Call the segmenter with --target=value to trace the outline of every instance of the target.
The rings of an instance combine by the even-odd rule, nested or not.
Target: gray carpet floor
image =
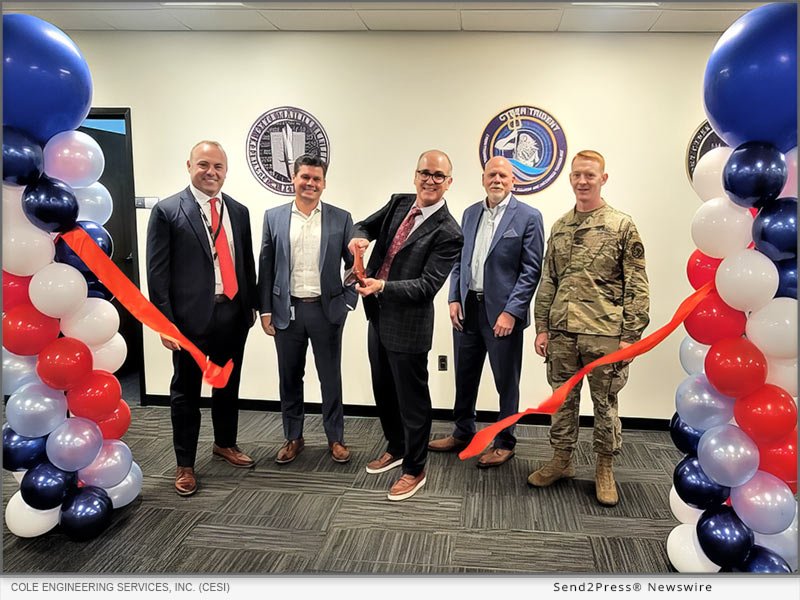
[[[429,454],[427,484],[415,497],[399,503],[387,501],[386,492],[400,473],[399,469],[375,476],[365,473],[365,464],[386,449],[377,418],[346,416],[345,433],[353,459],[345,465],[330,461],[320,415],[307,415],[305,429],[306,448],[292,464],[279,465],[273,461],[283,439],[279,413],[241,411],[239,445],[258,462],[253,469],[236,469],[211,456],[210,413],[205,409],[197,463],[199,492],[185,499],[173,493],[174,464],[168,408],[132,406],[132,426],[124,438],[144,473],[143,493],[132,504],[116,511],[110,529],[92,541],[76,544],[57,528],[39,538],[21,539],[3,528],[3,570],[7,573],[356,573],[450,574],[457,573],[655,573],[671,571],[666,553],[666,537],[675,524],[667,501],[674,467],[681,457],[666,432],[625,431],[623,450],[615,465],[621,501],[615,508],[600,507],[594,497],[594,457],[591,451],[591,430],[582,430],[576,455],[577,477],[545,489],[529,488],[525,478],[550,453],[546,426],[519,425],[516,457],[498,469],[476,469],[476,458],[461,462],[455,454]],[[10,473],[3,472],[3,508],[18,487]],[[435,421],[434,435],[448,435],[451,425]]]

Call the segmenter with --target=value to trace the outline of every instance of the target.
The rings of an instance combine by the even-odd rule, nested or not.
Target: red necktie
[[[414,206],[399,227],[390,246],[383,263],[376,276],[377,279],[386,280],[388,276],[391,265],[395,256],[407,239],[413,227],[416,217],[422,214],[421,210],[416,206]]]
[[[216,205],[219,198],[210,198],[212,231],[219,232],[215,241],[215,246],[219,262],[221,272],[223,287],[223,292],[229,299],[233,299],[238,290],[234,263],[231,255],[227,237],[224,227],[220,225],[220,217]]]

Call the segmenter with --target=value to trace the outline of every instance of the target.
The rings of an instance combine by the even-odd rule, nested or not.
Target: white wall
[[[257,254],[263,211],[289,200],[266,191],[248,170],[245,147],[248,130],[260,114],[278,105],[293,105],[309,111],[321,121],[331,139],[331,165],[323,200],[350,210],[356,222],[384,204],[392,192],[411,191],[416,157],[424,149],[439,147],[454,159],[454,181],[446,200],[457,219],[468,205],[482,198],[477,140],[488,121],[503,109],[518,104],[536,105],[552,113],[565,129],[570,157],[579,149],[594,148],[605,154],[610,175],[604,196],[611,205],[633,216],[644,241],[651,288],[651,324],[646,334],[668,321],[679,302],[692,291],[685,277],[685,262],[694,248],[689,233],[690,219],[699,205],[685,174],[685,153],[690,136],[704,118],[701,95],[704,66],[718,36],[706,34],[317,33],[75,32],[73,36],[90,65],[95,88],[93,106],[131,106],[136,193],[140,196],[167,196],[187,186],[186,153],[201,138],[218,139],[227,150],[230,165],[225,190],[250,208]],[[621,416],[668,418],[674,413],[674,391],[684,376],[678,360],[678,345],[685,334],[681,328],[656,349],[635,361],[620,403]],[[345,403],[373,405],[367,360],[365,320],[361,306],[348,319],[344,334]],[[242,398],[278,399],[275,344],[256,327],[248,340],[241,390]],[[452,363],[452,343],[444,291],[436,298],[437,317],[430,363],[432,398],[436,408],[451,408],[454,388],[452,371],[437,372],[435,356],[446,353]],[[541,359],[532,351],[533,327],[526,332],[521,409],[536,405],[549,394]],[[172,367],[168,354],[149,330],[145,336],[146,392],[166,395]],[[543,213],[546,231],[574,202],[565,171],[547,190],[524,198]],[[496,395],[487,365],[477,408],[496,410]],[[320,401],[316,374],[309,359],[306,392],[308,401]],[[147,210],[137,210],[140,261],[143,266]],[[581,413],[592,414],[586,389]]]

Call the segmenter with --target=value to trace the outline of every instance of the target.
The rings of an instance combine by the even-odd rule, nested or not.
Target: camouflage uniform
[[[588,363],[619,348],[619,341],[635,343],[649,322],[649,294],[642,241],[630,216],[605,205],[593,211],[582,213],[573,208],[554,224],[548,241],[542,276],[536,298],[534,314],[537,333],[549,332],[546,363],[548,381],[554,390]],[[596,368],[588,376],[595,417],[593,449],[597,454],[616,454],[621,446],[621,429],[617,407],[617,395],[627,381],[628,367],[617,363]],[[555,449],[572,450],[577,443],[581,381],[553,416],[550,434],[551,444]]]

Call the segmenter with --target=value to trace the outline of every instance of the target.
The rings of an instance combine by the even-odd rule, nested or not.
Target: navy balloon
[[[113,294],[92,274],[85,274],[88,290],[87,297],[101,298],[110,301],[114,298]]]
[[[677,412],[673,416],[670,422],[670,435],[673,442],[680,451],[686,454],[697,455],[697,446],[703,431],[694,428],[688,425],[682,420]]]
[[[774,262],[795,258],[797,254],[797,198],[779,198],[764,205],[755,218],[752,231],[755,248],[764,254]]]
[[[749,208],[761,203],[765,203],[778,197],[786,182],[787,176],[787,167],[784,155],[772,144],[760,142],[746,142],[735,149],[731,154],[723,170],[723,186],[729,198],[738,205]]]
[[[3,181],[16,185],[25,186],[35,182],[43,174],[43,151],[41,146],[30,136],[19,128],[3,126]]]
[[[755,544],[744,562],[740,565],[731,569],[732,572],[769,573],[792,573],[791,566],[780,556],[776,553],[764,547]]]
[[[78,489],[75,493],[68,494],[62,506],[60,524],[63,531],[72,539],[76,541],[85,541],[95,538],[107,528],[111,521],[111,514],[113,509],[112,502],[107,493],[102,488],[91,486]]]
[[[40,229],[49,232],[66,232],[74,228],[78,217],[79,205],[71,187],[61,181],[44,176],[34,183],[27,186],[22,194],[22,208],[28,220]]]
[[[87,282],[97,279],[88,267],[71,249],[63,240],[58,239],[55,244],[55,261],[71,265],[82,272]],[[98,245],[107,256],[111,257],[113,253],[113,242],[111,236],[102,226],[95,222],[91,221],[78,221],[77,226],[81,227]]]
[[[772,143],[782,152],[786,152],[797,145],[797,5],[789,2],[763,5],[750,11],[737,20],[720,38],[712,51],[706,66],[704,81],[704,104],[707,117],[715,132],[731,147],[736,147],[745,142],[757,140]]]
[[[46,459],[46,442],[47,436],[33,438],[22,436],[18,434],[6,424],[3,428],[2,432],[3,444],[3,468],[10,471],[28,470]]]
[[[3,124],[16,127],[26,132],[43,145],[56,133],[76,129],[85,120],[91,106],[92,90],[91,75],[86,61],[75,43],[61,30],[41,19],[26,14],[4,14],[3,19]]]
[[[797,258],[775,262],[779,276],[779,287],[774,297],[782,297],[797,298]]]
[[[722,505],[706,510],[699,518],[697,524],[697,532],[698,540],[703,551],[711,561],[723,568],[731,568],[743,563],[754,545],[754,532],[742,522],[731,506]]]
[[[687,504],[695,508],[706,509],[720,505],[730,496],[730,488],[718,484],[709,478],[701,468],[697,456],[687,455],[679,462],[674,471],[673,478],[673,483],[679,497]]]
[[[69,492],[77,488],[78,480],[75,472],[68,472],[58,469],[47,460],[27,470],[20,484],[20,489],[23,500],[31,507],[40,510],[48,510],[61,505]]]

